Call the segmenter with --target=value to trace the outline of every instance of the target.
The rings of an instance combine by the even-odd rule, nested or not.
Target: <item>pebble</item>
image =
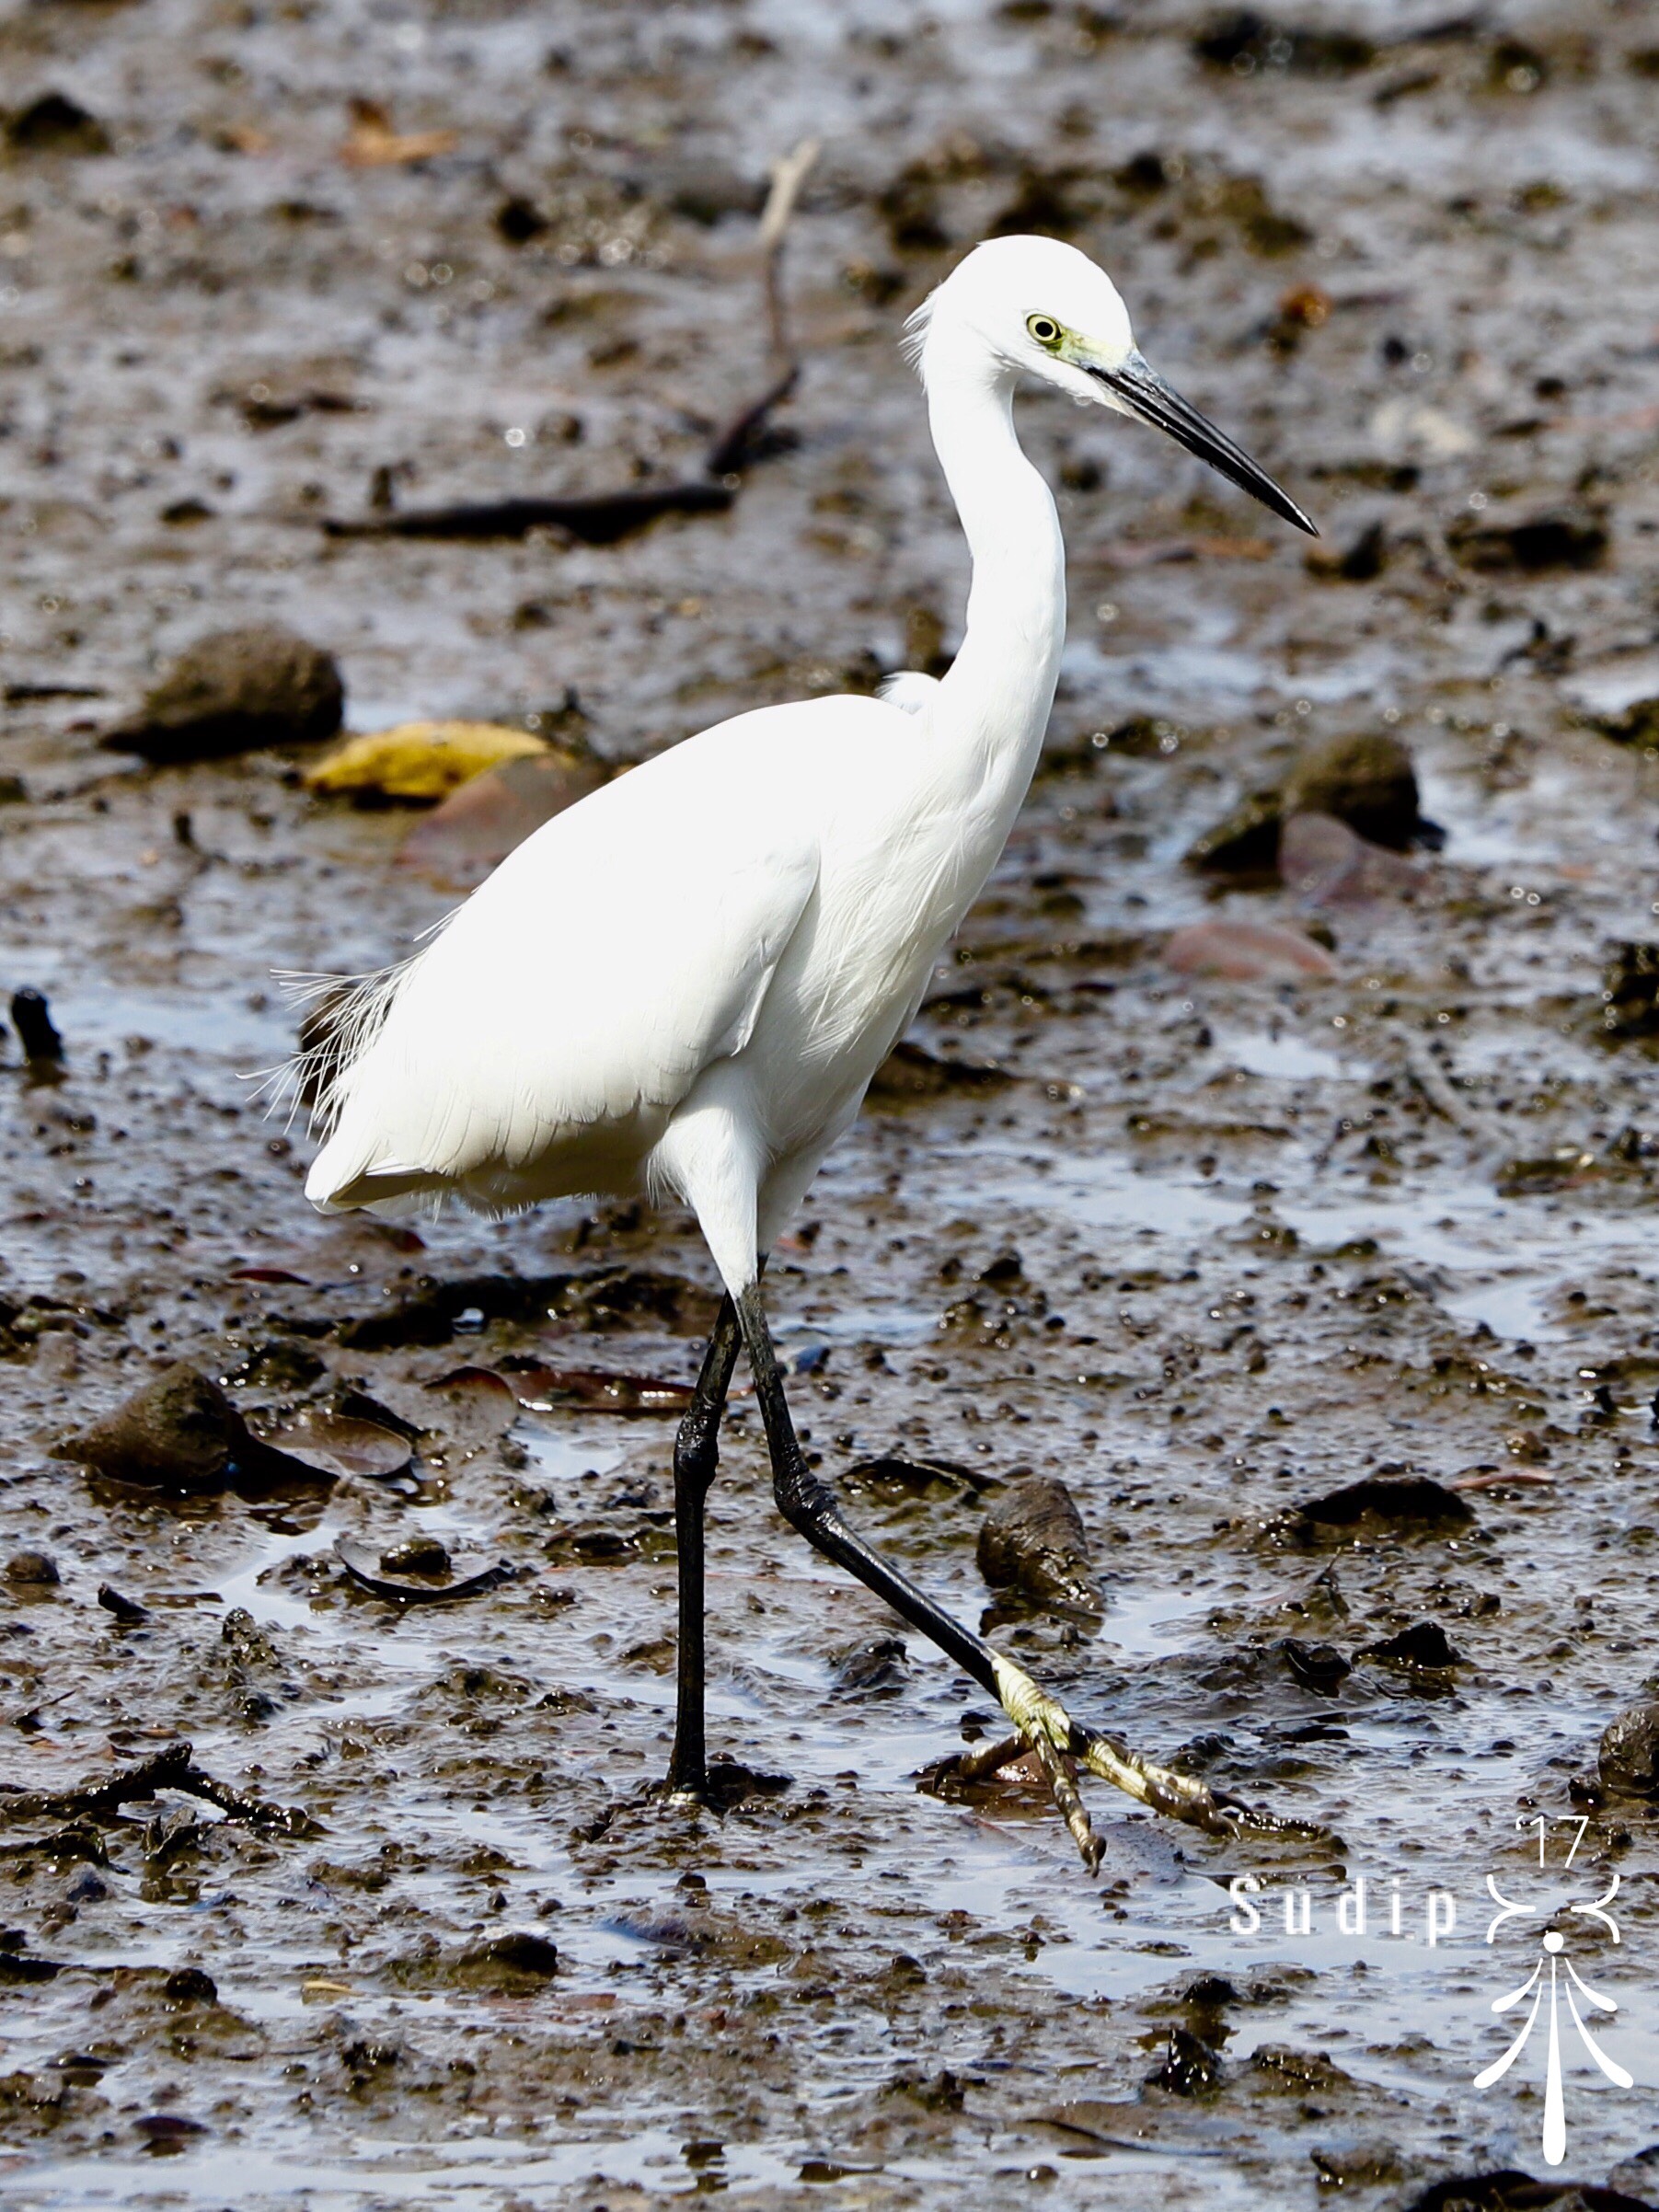
[[[989,1509],[979,1536],[977,1552],[979,1570],[992,1589],[1013,1589],[1038,1604],[1068,1612],[1097,1616],[1104,1611],[1104,1601],[1093,1578],[1089,1547],[1078,1510],[1066,1485],[1055,1477],[1031,1476],[1015,1484]]]
[[[155,766],[215,757],[267,746],[316,742],[332,736],[341,725],[345,690],[333,657],[289,630],[274,626],[251,626],[213,633],[184,651],[146,695],[136,716],[107,732],[98,742],[107,749],[137,753]]]
[[[1659,1795],[1659,1703],[1641,1703],[1625,1710],[1609,1723],[1600,1738],[1597,1763],[1601,1780],[1610,1790],[1643,1796]]]
[[[60,1570],[52,1556],[38,1550],[19,1550],[8,1559],[0,1573],[8,1584],[40,1587],[58,1586],[61,1582]]]

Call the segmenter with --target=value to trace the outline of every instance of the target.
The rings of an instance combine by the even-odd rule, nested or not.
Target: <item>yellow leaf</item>
[[[348,738],[308,772],[305,780],[313,791],[434,802],[483,771],[505,760],[539,755],[548,750],[545,741],[522,731],[492,724],[460,721],[413,721],[377,732]]]

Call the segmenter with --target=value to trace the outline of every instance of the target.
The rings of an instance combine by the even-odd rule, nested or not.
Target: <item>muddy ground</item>
[[[1169,5],[526,6],[17,0],[0,23],[0,644],[4,985],[44,989],[67,1045],[59,1081],[6,1046],[3,1552],[48,1554],[60,1579],[3,1583],[0,1800],[0,2193],[28,2206],[635,2206],[720,2189],[753,2206],[1514,2204],[1520,2172],[1659,2203],[1659,1831],[1642,1802],[1593,1787],[1599,1734],[1649,1676],[1659,1575],[1653,1048],[1604,1024],[1608,944],[1659,938],[1654,751],[1604,732],[1658,686],[1653,18],[1639,6],[1309,6],[1263,28]],[[1049,1806],[1011,1783],[941,1800],[916,1776],[991,1723],[983,1697],[783,1530],[741,1404],[712,1504],[710,1722],[731,1809],[699,1816],[658,1803],[673,1699],[672,1419],[444,1378],[517,1359],[687,1379],[713,1277],[687,1222],[593,1208],[403,1232],[307,1212],[303,1132],[266,1122],[247,1081],[293,1043],[271,969],[355,971],[392,958],[447,900],[395,858],[409,817],[308,798],[295,752],[156,771],[96,743],[174,651],[227,621],[281,618],[339,656],[354,730],[437,713],[559,727],[626,761],[732,711],[950,655],[965,561],[896,340],[904,316],[974,237],[1027,226],[1071,234],[1118,277],[1146,352],[1314,511],[1342,573],[1152,434],[1033,397],[1021,424],[1063,501],[1074,607],[1051,762],[913,1037],[927,1056],[838,1149],[770,1278],[804,1433],[831,1472],[903,1452],[937,1476],[851,1478],[848,1510],[970,1619],[991,1605],[974,1551],[985,1508],[1022,1471],[1062,1475],[1078,1501],[1107,1606],[1099,1623],[1005,1609],[999,1634],[1081,1713],[1341,1842],[1221,1844],[1089,1789],[1107,1858],[1090,1883]],[[730,508],[611,545],[329,538],[324,517],[680,477],[766,363],[753,221],[768,161],[808,132],[824,141],[789,245],[803,380]],[[1324,903],[1184,865],[1190,841],[1319,739],[1388,730],[1410,745],[1444,846],[1415,891]],[[419,1433],[412,1472],[167,1496],[96,1480],[52,1447],[179,1359],[271,1419],[369,1399]],[[1620,2008],[1598,2032],[1634,2088],[1598,2076],[1561,2009],[1567,2158],[1543,2162],[1544,2022],[1507,2077],[1480,2092],[1551,1911],[1585,1980]],[[1333,973],[1291,985],[1176,972],[1170,933],[1206,917],[1321,930]],[[340,1564],[427,1535],[514,1576],[450,1606],[375,1597]],[[1433,1477],[1470,1518],[1334,1524],[1296,1509],[1373,1475]],[[412,161],[343,163],[352,97],[454,143]],[[207,1785],[86,1794],[187,1738]],[[1260,1930],[1232,1932],[1227,1883],[1259,1876]],[[1338,1928],[1336,1896],[1369,1879],[1366,1932]],[[1489,1874],[1523,1910],[1487,1941]],[[1287,1936],[1281,1892],[1302,1885],[1313,1930]]]

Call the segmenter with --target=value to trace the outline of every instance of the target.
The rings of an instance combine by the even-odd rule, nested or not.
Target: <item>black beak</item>
[[[1088,373],[1108,386],[1132,416],[1168,433],[1179,444],[1288,523],[1311,536],[1319,535],[1315,524],[1256,464],[1180,395],[1135,351],[1116,370],[1089,366]]]

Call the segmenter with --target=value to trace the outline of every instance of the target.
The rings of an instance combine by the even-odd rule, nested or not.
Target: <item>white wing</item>
[[[824,709],[880,710],[868,701],[826,700],[737,718],[623,776],[547,824],[514,852],[411,962],[366,992],[361,1043],[326,1088],[319,1113],[331,1134],[306,1182],[313,1203],[330,1209],[430,1194],[468,1181],[479,1196],[578,1132],[603,1146],[607,1123],[622,1144],[630,1120],[675,1106],[705,1066],[747,1043],[775,970],[815,891],[820,847],[815,772],[835,731]]]

